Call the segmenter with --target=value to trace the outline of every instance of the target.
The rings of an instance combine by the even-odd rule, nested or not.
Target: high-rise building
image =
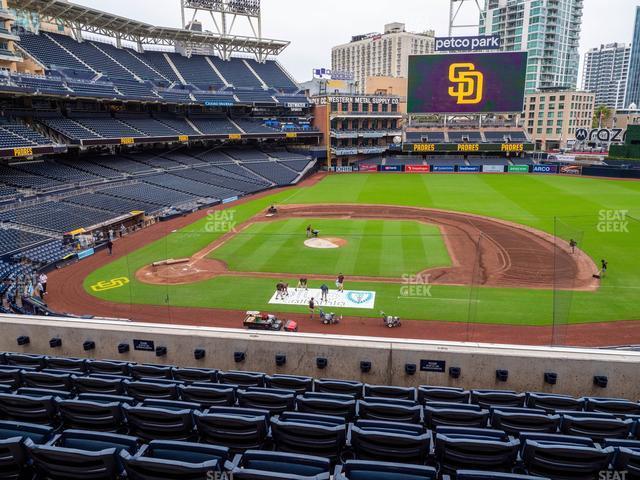
[[[485,0],[484,14],[480,19],[480,34],[499,34],[502,39],[503,49],[507,51],[528,51],[528,60],[526,80],[526,93],[532,93],[542,88],[576,88],[580,61],[579,49],[583,4],[583,0]]]
[[[358,94],[366,91],[366,77],[382,76],[391,77],[408,77],[408,55],[433,53],[435,44],[435,34],[433,30],[429,30],[422,33],[407,32],[403,23],[392,23],[385,26],[384,34],[374,33],[354,36],[349,43],[333,47],[332,52],[332,69],[352,73],[357,84]]]
[[[640,6],[637,6],[636,9],[634,35],[631,50],[631,55],[629,67],[629,72],[627,85],[625,107],[628,108],[633,104],[637,107],[636,108],[640,107]]]
[[[625,97],[631,50],[629,45],[618,43],[613,43],[589,50],[585,55],[582,82],[582,90],[595,93],[595,106],[605,105],[613,109],[622,109],[625,105]]]

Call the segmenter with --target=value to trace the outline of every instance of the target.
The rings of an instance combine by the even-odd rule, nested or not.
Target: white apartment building
[[[349,43],[337,46],[332,48],[332,69],[352,73],[357,86],[357,93],[364,93],[366,89],[366,83],[367,77],[381,76],[406,78],[408,74],[408,63],[409,55],[434,53],[435,33],[432,29],[421,33],[407,32],[403,23],[391,23],[384,26],[384,34],[374,33],[354,36]]]

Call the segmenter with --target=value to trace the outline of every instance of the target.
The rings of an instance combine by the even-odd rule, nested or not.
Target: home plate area
[[[320,307],[350,308],[363,309],[374,309],[375,303],[376,292],[370,291],[360,291],[346,290],[342,292],[335,290],[329,290],[327,301],[321,301],[322,293],[320,289],[309,288],[309,290],[289,288],[289,294],[282,299],[276,291],[269,302],[271,304],[308,306],[310,298],[314,298],[316,305]]]

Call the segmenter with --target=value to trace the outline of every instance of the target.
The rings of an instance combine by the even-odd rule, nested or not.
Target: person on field
[[[34,290],[34,293],[42,300],[44,300],[44,290],[43,286],[41,282],[38,282]]]
[[[602,259],[601,262],[601,278],[604,278],[607,272],[608,268],[608,262],[604,259]]]
[[[570,240],[571,253],[574,254],[575,254],[575,250],[577,246],[577,242],[573,239]]]
[[[328,300],[328,296],[329,288],[326,284],[322,284],[320,288],[321,290],[321,301],[323,302],[327,302]]]
[[[113,243],[111,239],[109,239],[106,245],[108,250],[108,254],[111,256],[113,252]]]
[[[299,289],[303,289],[306,291],[308,291],[308,279],[303,277],[301,278],[300,278],[297,286],[296,291]]]
[[[336,281],[336,286],[339,292],[343,292],[344,290],[344,280],[345,278],[343,274],[341,273],[340,273],[337,278]]]
[[[306,234],[307,238],[311,238],[312,232],[312,226],[310,225],[308,225],[306,229]]]
[[[309,305],[308,303],[310,314],[310,319],[313,320],[315,312],[315,301],[313,297],[309,300]]]
[[[42,273],[38,278],[38,282],[42,285],[43,289],[43,296],[47,294],[47,288],[48,276],[44,273]]]

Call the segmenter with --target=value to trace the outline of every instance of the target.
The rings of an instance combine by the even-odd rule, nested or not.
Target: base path
[[[550,345],[555,343],[574,346],[603,346],[640,344],[640,321],[606,322],[563,326],[559,328],[528,326],[460,323],[437,321],[403,320],[402,329],[387,329],[380,318],[345,317],[341,324],[330,326],[322,325],[317,318],[312,320],[305,314],[279,313],[280,317],[299,321],[300,332],[369,336],[388,338],[403,338],[534,345]],[[104,249],[93,256],[49,273],[47,302],[51,308],[59,312],[80,315],[91,315],[99,317],[130,319],[141,322],[231,328],[240,328],[245,315],[243,311],[233,310],[192,308],[114,303],[99,299],[89,294],[83,286],[84,279],[92,272],[147,245],[168,235],[172,232],[207,216],[207,209],[157,224],[115,241],[114,254],[110,257]],[[272,193],[271,191],[241,199],[240,204]],[[325,174],[319,174],[305,181],[303,185],[318,182]],[[230,207],[226,205],[213,208],[222,209]]]
[[[270,278],[276,280],[293,275],[287,272],[272,272],[230,271],[224,262],[209,258],[214,251],[256,222],[268,222],[291,218],[309,218],[410,220],[432,224],[439,227],[452,261],[452,266],[428,269],[420,272],[421,277],[428,278],[430,284],[467,286],[476,285],[496,287],[580,290],[596,290],[600,284],[592,276],[598,269],[589,256],[579,249],[572,252],[568,242],[543,232],[517,224],[483,216],[413,207],[378,205],[324,205],[286,205],[280,207],[277,215],[270,216],[260,213],[195,254],[189,262],[163,265],[149,265],[136,272],[136,279],[144,283],[162,285],[189,284],[223,275]],[[402,278],[356,276],[347,272],[351,282],[403,283]],[[327,238],[324,242],[335,247],[345,244],[343,240]],[[317,280],[333,280],[331,276],[308,274],[307,278]],[[306,240],[323,242],[323,238]]]

